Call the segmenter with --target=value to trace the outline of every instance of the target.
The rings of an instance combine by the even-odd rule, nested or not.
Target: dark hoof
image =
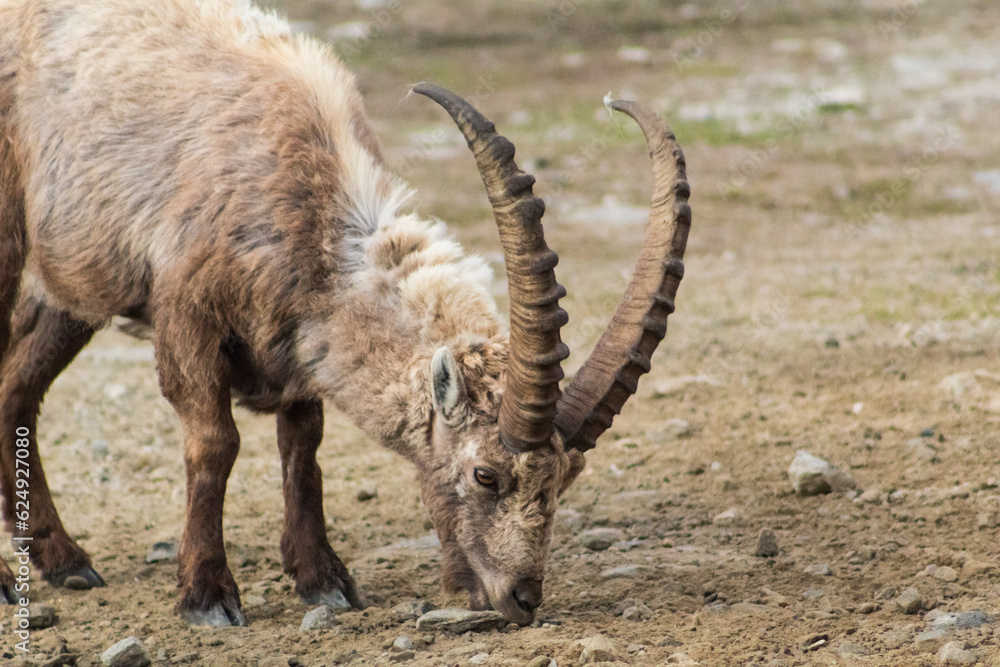
[[[239,607],[232,607],[226,606],[221,603],[217,603],[206,611],[181,611],[180,616],[188,625],[199,626],[227,627],[234,626],[246,626],[246,621]]]
[[[353,601],[349,600],[339,588],[335,588],[331,591],[325,592],[314,592],[301,595],[301,599],[307,604],[311,606],[328,606],[337,611],[346,611],[352,609],[364,610],[367,606],[363,599],[355,592]]]
[[[77,569],[61,574],[58,579],[54,577],[49,580],[52,585],[61,587],[65,587],[77,590],[86,590],[92,588],[106,587],[104,579],[90,566],[84,566]],[[67,581],[73,578],[67,586]]]
[[[0,605],[11,605],[16,604],[17,600],[18,599],[14,589],[14,584],[2,583],[0,586]]]

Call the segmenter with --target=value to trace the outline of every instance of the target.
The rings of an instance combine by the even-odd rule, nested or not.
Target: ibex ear
[[[570,462],[570,466],[561,482],[559,493],[560,496],[567,489],[583,470],[586,464],[585,457],[583,453],[576,449],[570,449],[567,453]]]
[[[464,380],[456,362],[449,348],[441,347],[435,354],[431,362],[431,370],[433,389],[433,406],[436,412],[444,418],[447,423],[454,423],[461,421],[465,416],[467,405],[467,395]]]

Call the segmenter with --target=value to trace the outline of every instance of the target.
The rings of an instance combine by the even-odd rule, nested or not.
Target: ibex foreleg
[[[239,449],[239,434],[231,413],[229,363],[219,349],[223,337],[183,306],[163,310],[171,314],[157,322],[156,355],[162,391],[179,416],[183,428],[187,491],[186,521],[179,553],[178,584],[182,592],[176,611],[189,623],[199,625],[245,625],[238,589],[227,563],[223,537],[223,506],[227,481]]]
[[[284,528],[281,540],[281,549],[285,571],[296,579],[296,592],[309,604],[336,603],[337,591],[341,592],[354,607],[364,608],[353,579],[327,540],[322,502],[322,484],[321,471],[316,460],[316,452],[322,440],[323,428],[323,409],[321,401],[298,403],[278,413],[277,420],[278,443],[281,456],[285,510]]]

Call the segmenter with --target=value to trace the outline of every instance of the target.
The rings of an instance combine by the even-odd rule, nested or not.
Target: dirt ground
[[[432,80],[471,98],[517,144],[520,163],[539,178],[549,244],[562,255],[557,275],[568,290],[570,375],[594,344],[623,288],[642,233],[649,183],[645,146],[627,117],[609,118],[601,100],[607,91],[650,103],[671,122],[688,158],[694,220],[675,316],[637,395],[589,457],[586,472],[561,500],[539,626],[455,637],[439,633],[410,665],[521,664],[546,655],[560,666],[581,664],[581,641],[602,633],[622,663],[633,665],[875,665],[1000,664],[1000,540],[1000,220],[1000,6],[991,0],[865,0],[688,2],[550,0],[333,3],[295,0],[277,5],[300,29],[337,42],[359,80],[390,164],[420,189],[420,211],[445,219],[465,246],[490,258],[498,272],[497,301],[506,306],[499,250],[481,183],[457,131],[439,108],[405,93],[413,81]],[[70,532],[90,552],[109,587],[82,593],[35,584],[34,599],[56,607],[58,624],[33,633],[34,654],[13,659],[11,629],[0,635],[0,664],[43,664],[64,638],[81,665],[97,665],[101,651],[129,635],[141,638],[157,664],[388,664],[396,637],[422,635],[389,612],[399,602],[421,598],[443,608],[467,602],[440,592],[440,560],[411,468],[328,409],[322,458],[329,537],[374,606],[344,615],[336,630],[300,633],[305,607],[280,575],[281,490],[273,420],[236,409],[243,447],[229,484],[225,528],[231,566],[243,590],[248,628],[188,629],[171,611],[177,598],[174,563],[146,564],[149,546],[181,535],[185,500],[179,423],[158,390],[150,345],[106,330],[58,380],[44,404],[38,435],[57,505]],[[800,448],[851,474],[858,488],[807,498],[794,494],[786,471]],[[624,539],[602,552],[582,547],[577,534],[598,527],[619,529]],[[776,533],[778,556],[754,556],[761,529]],[[911,586],[920,593],[919,609],[907,615],[894,600]],[[616,616],[630,597],[647,605],[650,618]],[[361,503],[357,491],[373,485],[378,497]]]

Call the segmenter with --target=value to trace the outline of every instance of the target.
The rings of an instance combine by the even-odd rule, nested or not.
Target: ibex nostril
[[[522,580],[516,584],[512,592],[513,597],[520,607],[526,611],[533,612],[543,601],[542,580]]]

